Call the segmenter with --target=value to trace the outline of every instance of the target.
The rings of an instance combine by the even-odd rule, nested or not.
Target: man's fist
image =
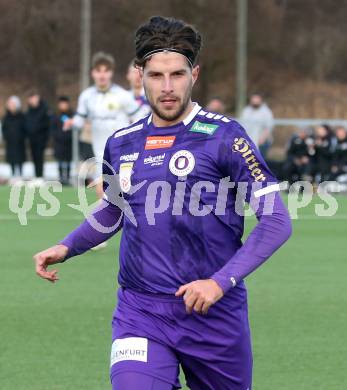
[[[57,274],[57,270],[47,271],[47,266],[61,262],[66,256],[68,252],[68,248],[65,245],[59,244],[38,253],[33,256],[35,262],[36,274],[44,279],[46,279],[54,283],[58,280]]]
[[[186,310],[189,314],[192,313],[192,310],[202,314],[207,314],[209,308],[213,304],[219,300],[224,294],[222,288],[212,279],[208,279],[206,280],[198,280],[184,285],[179,288],[175,294],[177,296],[183,296],[184,301],[186,306]]]

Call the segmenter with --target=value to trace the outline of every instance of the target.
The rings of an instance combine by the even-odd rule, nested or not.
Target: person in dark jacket
[[[332,179],[331,178],[331,169],[333,157],[334,139],[334,135],[332,130],[330,126],[325,124],[316,127],[314,133],[314,155],[313,162],[314,164],[313,171],[316,183],[318,183]]]
[[[47,104],[42,99],[37,91],[33,91],[28,94],[27,104],[28,102],[28,109],[25,115],[25,119],[27,135],[29,140],[32,157],[35,169],[35,173],[36,179],[34,184],[41,185],[43,182],[43,173],[44,153],[48,139],[50,123],[48,108]]]
[[[334,149],[332,165],[332,177],[335,179],[341,175],[347,174],[347,130],[343,127],[338,127],[335,131],[336,140],[336,144]]]
[[[71,108],[69,96],[62,96],[58,98],[56,114],[52,117],[51,124],[51,131],[53,139],[54,151],[55,157],[58,163],[60,182],[64,185],[68,185],[70,182],[70,168],[72,157],[72,135],[71,128],[64,130],[63,126],[65,122],[73,117],[74,113]]]
[[[10,96],[6,103],[6,113],[2,122],[2,129],[5,142],[6,156],[6,161],[11,165],[12,180],[20,180],[22,173],[22,167],[25,160],[25,120],[24,115],[21,111],[21,100],[16,96]]]
[[[291,184],[298,180],[311,180],[311,158],[313,139],[310,134],[310,129],[300,129],[291,139],[287,151],[287,157],[286,161],[284,165],[284,169],[285,177]]]

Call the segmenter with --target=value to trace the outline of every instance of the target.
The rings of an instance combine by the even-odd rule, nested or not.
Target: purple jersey
[[[256,200],[259,204],[257,216],[264,210],[266,194],[278,191],[278,184],[256,148],[244,130],[237,122],[222,115],[206,112],[196,103],[190,114],[181,123],[166,127],[155,127],[150,116],[143,119],[132,126],[118,131],[107,140],[104,159],[108,164],[104,164],[104,174],[110,174],[109,164],[119,176],[120,185],[124,198],[131,210],[131,218],[125,213],[120,249],[120,261],[119,282],[121,286],[142,292],[174,294],[179,286],[195,280],[210,278],[224,267],[241,247],[244,224],[244,220],[238,199]],[[244,297],[245,291],[243,280],[238,280],[233,294]],[[105,190],[110,202],[113,195],[105,182]],[[237,282],[228,279],[231,288]]]

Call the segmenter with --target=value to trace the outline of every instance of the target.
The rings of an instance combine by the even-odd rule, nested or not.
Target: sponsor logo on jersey
[[[182,177],[180,176],[185,176],[192,172],[194,168],[195,164],[195,158],[193,154],[189,151],[185,150],[180,150],[175,153],[171,158],[169,164],[169,168],[171,172],[172,173],[177,176]]]
[[[125,193],[129,192],[131,187],[131,178],[132,170],[134,163],[132,162],[128,162],[120,164],[119,173],[119,178],[120,186],[121,190]]]
[[[146,140],[145,150],[152,150],[156,149],[169,148],[173,146],[176,136],[148,136]]]
[[[263,173],[261,168],[258,167],[261,165],[255,156],[253,150],[247,140],[241,137],[239,138],[235,138],[232,147],[232,151],[236,153],[240,153],[246,164],[251,172],[251,176],[258,182],[266,180],[266,176]]]
[[[124,161],[128,162],[135,161],[138,159],[139,154],[138,152],[134,152],[134,153],[126,155],[124,155],[120,156],[120,161]]]
[[[190,131],[195,132],[203,133],[205,134],[212,135],[219,126],[211,124],[199,122],[200,121],[195,121]]]
[[[144,165],[156,166],[160,166],[163,164],[165,157],[165,153],[162,153],[164,154],[154,156],[150,156],[144,159]]]
[[[148,338],[136,337],[126,337],[128,338],[116,339],[114,340],[112,345],[110,361],[110,366],[121,361],[130,360],[136,361],[147,362],[148,342]]]

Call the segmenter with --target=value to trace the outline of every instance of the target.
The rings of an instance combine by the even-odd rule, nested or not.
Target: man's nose
[[[163,80],[162,91],[162,92],[166,94],[174,92],[173,91],[173,87],[171,78],[169,76],[165,76]]]

